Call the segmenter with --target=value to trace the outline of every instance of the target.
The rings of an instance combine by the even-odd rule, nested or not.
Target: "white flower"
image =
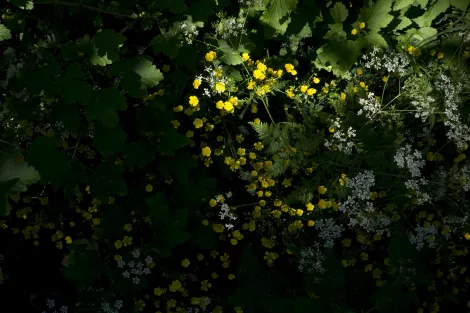
[[[332,248],[334,245],[334,241],[336,238],[340,238],[342,233],[345,229],[340,225],[336,225],[334,220],[331,218],[326,218],[328,219],[323,219],[317,220],[314,227],[320,230],[319,237],[320,237],[325,240],[325,247]]]
[[[123,268],[125,266],[125,262],[122,260],[121,260],[117,261],[118,266],[117,264],[117,266],[120,268]]]
[[[47,304],[48,308],[52,308],[55,307],[55,301],[51,299],[46,299],[46,306]]]
[[[62,313],[67,313],[68,311],[68,307],[66,306],[61,306],[60,311]]]
[[[132,253],[133,257],[135,258],[139,258],[140,254],[139,250],[134,250]]]
[[[124,271],[122,274],[125,278],[129,278],[130,277],[130,273],[128,271]]]
[[[133,277],[133,279],[132,279],[134,284],[139,284],[140,280],[140,278],[136,276],[137,277]]]
[[[416,235],[412,235],[410,238],[410,243],[416,245],[417,250],[419,250],[425,246],[423,245],[427,242],[429,247],[431,248],[435,247],[436,244],[434,239],[438,232],[437,228],[433,225],[429,225],[428,227],[423,227],[418,225],[415,229]]]
[[[360,115],[365,114],[366,118],[371,119],[381,112],[381,106],[380,102],[376,100],[375,95],[375,94],[371,92],[367,95],[368,99],[362,99],[364,98],[359,99],[359,103],[363,106],[362,107],[358,112],[357,114]]]

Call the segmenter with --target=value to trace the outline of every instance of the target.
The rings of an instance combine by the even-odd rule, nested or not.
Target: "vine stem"
[[[2,142],[3,143],[11,146],[22,150],[26,152],[28,152],[28,151],[24,149],[19,146],[13,144],[9,142],[5,141],[1,139],[0,138],[0,142]]]
[[[130,15],[109,11],[102,9],[94,7],[80,3],[75,3],[59,1],[51,1],[47,2],[35,2],[35,4],[56,4],[60,5],[69,6],[79,7],[98,12],[112,15],[125,18],[130,18],[134,19],[134,17]]]

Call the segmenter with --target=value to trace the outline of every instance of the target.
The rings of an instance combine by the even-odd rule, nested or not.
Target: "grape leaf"
[[[393,2],[393,0],[379,0],[374,4],[372,4],[369,8],[361,9],[361,15],[360,20],[366,22],[366,27],[372,32],[378,32],[381,28],[385,28],[393,19],[392,15],[388,14],[391,10],[391,5]]]
[[[119,55],[117,51],[126,39],[123,35],[119,33],[115,33],[114,30],[108,30],[110,29],[97,32],[90,42],[91,46],[91,57],[90,62],[94,65],[106,66],[119,59]]]
[[[470,0],[450,0],[450,3],[457,8],[465,12],[470,3]]]
[[[64,154],[57,149],[58,140],[57,138],[40,136],[36,138],[31,144],[27,158],[27,162],[39,172],[40,176],[40,182],[46,183],[50,182],[56,185],[60,184],[61,180],[71,168],[69,161]]]
[[[239,53],[235,50],[224,40],[220,40],[218,41],[220,50],[223,52],[223,55],[220,60],[229,65],[234,65],[241,64],[243,61]]]
[[[162,152],[167,155],[174,156],[174,150],[177,150],[185,146],[190,142],[186,135],[179,134],[174,128],[170,128],[163,132],[165,135],[160,138],[160,141],[156,148],[156,152]]]
[[[32,184],[37,182],[40,178],[39,172],[34,169],[34,167],[30,166],[25,162],[17,162],[15,154],[7,155],[0,159],[0,183],[4,183],[12,180],[18,178],[17,183],[9,190],[14,191],[25,192],[28,186]]]
[[[339,2],[337,2],[334,6],[334,7],[330,9],[330,13],[333,18],[335,21],[335,23],[340,24],[345,21],[348,15],[348,11],[345,5]]]
[[[431,26],[433,20],[438,16],[446,11],[450,6],[450,0],[437,0],[432,6],[432,7],[427,10],[423,15],[418,17],[412,20],[416,23],[421,27],[427,27]]]
[[[274,29],[282,35],[285,32],[290,21],[289,17],[286,19],[290,12],[296,9],[297,4],[297,0],[268,0],[266,4],[267,9],[263,13],[260,20],[268,26]]]
[[[30,0],[10,0],[11,3],[16,6],[22,9],[31,10],[34,8],[34,3]]]
[[[125,141],[127,137],[126,133],[118,126],[111,128],[104,125],[98,124],[96,127],[96,133],[93,138],[93,145],[99,152],[105,156],[109,156],[117,152],[122,151],[125,146]]]
[[[99,120],[105,125],[109,127],[115,127],[118,123],[118,118],[115,110],[125,110],[127,107],[127,103],[126,99],[118,89],[111,87],[109,87],[94,93],[93,97],[89,104],[85,106],[85,110],[86,116],[88,121]]]
[[[0,41],[11,39],[11,31],[4,25],[0,23]]]
[[[414,2],[414,0],[397,0],[394,5],[393,8],[394,11],[397,11],[402,9],[408,6],[413,4]]]

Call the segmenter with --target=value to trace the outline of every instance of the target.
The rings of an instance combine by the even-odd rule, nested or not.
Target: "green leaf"
[[[419,41],[425,41],[437,35],[438,32],[437,29],[436,29],[432,27],[423,27],[418,30],[413,37],[418,36],[419,36]]]
[[[125,97],[120,91],[113,87],[109,87],[94,93],[93,97],[90,103],[85,106],[85,110],[86,116],[88,121],[98,120],[108,127],[115,127],[118,123],[118,117],[115,110],[125,110],[127,107],[127,102]]]
[[[421,4],[421,8],[424,9],[427,5],[429,1],[430,0],[416,0],[416,1],[420,6]]]
[[[377,33],[381,28],[385,28],[393,19],[392,15],[388,14],[391,10],[391,5],[393,2],[393,0],[379,0],[374,4],[373,4],[368,8],[361,10],[361,15],[360,20],[366,22],[366,27],[372,32]]]
[[[413,4],[414,2],[414,0],[396,0],[396,1],[393,7],[393,10],[396,11],[400,10],[408,6]]]
[[[19,180],[19,178],[16,178],[6,182],[0,182],[0,216],[5,216],[9,214],[8,203],[8,196],[10,192],[11,188],[15,186]]]
[[[466,11],[468,6],[469,6],[470,2],[470,0],[450,0],[451,5],[455,6],[455,7],[464,12]]]
[[[335,75],[346,78],[348,77],[349,70],[351,67],[357,60],[360,55],[360,46],[353,41],[350,40],[346,41],[331,41],[317,50],[317,58],[314,63],[318,68],[333,72]]]
[[[221,57],[221,61],[229,65],[237,65],[243,63],[243,61],[239,53],[235,50],[224,40],[219,40],[218,42],[220,50],[223,52],[223,56]]]
[[[433,5],[433,6],[426,11],[423,15],[417,18],[413,19],[413,21],[419,25],[421,27],[428,27],[432,25],[432,21],[438,16],[446,11],[450,6],[450,0],[437,0]]]
[[[156,152],[162,152],[167,155],[174,156],[174,151],[179,149],[185,146],[190,142],[188,137],[184,135],[180,134],[173,128],[169,128],[163,132],[165,136],[161,136],[159,144],[156,147]]]
[[[388,45],[386,41],[379,33],[369,32],[363,38],[369,47],[371,47],[375,46],[381,48],[386,48]]]
[[[0,23],[0,41],[11,39],[11,31],[4,25]]]
[[[396,26],[395,31],[398,31],[406,28],[412,24],[412,21],[408,18],[404,16],[399,17],[398,18],[400,21],[400,23]]]
[[[99,276],[103,267],[100,261],[99,254],[95,247],[86,240],[81,240],[71,244],[70,249],[74,252],[64,258],[63,265],[64,265],[61,270],[62,274],[69,280],[75,283],[78,288],[85,288],[90,287]]]
[[[179,50],[179,40],[175,37],[171,37],[167,38],[166,36],[162,35],[158,35],[153,39],[152,44],[152,49],[155,54],[162,53],[163,53],[171,58],[176,58],[178,54]]]
[[[334,6],[334,7],[330,9],[330,13],[333,18],[335,21],[335,23],[340,24],[345,21],[348,15],[348,11],[345,5],[339,2],[337,2]]]
[[[37,137],[31,144],[27,158],[27,162],[35,168],[40,174],[40,181],[45,183],[50,182],[58,185],[63,178],[71,168],[69,161],[64,154],[57,149],[58,139],[51,137]]]
[[[85,105],[89,104],[93,93],[93,89],[90,84],[84,81],[79,80],[72,78],[62,78],[59,83],[66,104],[72,104],[76,102],[81,103]]]
[[[93,138],[93,146],[104,156],[109,156],[115,153],[122,151],[125,146],[125,141],[127,137],[126,133],[118,126],[111,128],[104,125],[98,124],[96,127],[96,132]]]
[[[131,96],[140,97],[147,95],[147,88],[154,88],[163,78],[163,76],[159,69],[158,70],[149,57],[143,56],[139,56],[132,59],[127,59],[114,64],[111,69],[115,73],[121,76],[121,85]]]
[[[16,162],[16,158],[15,154],[10,154],[0,159],[0,183],[5,183],[14,179],[18,179],[17,183],[9,190],[14,191],[25,192],[28,186],[37,182],[40,178],[39,173],[33,167],[28,165],[28,163],[24,162]]]
[[[148,197],[146,199],[146,203],[150,208],[151,209],[150,216],[153,216],[158,223],[164,224],[168,221],[169,217],[169,208],[166,201],[166,197],[164,193],[162,192],[157,192],[154,196]]]
[[[20,9],[31,10],[34,8],[34,3],[30,0],[10,0],[11,3],[16,6],[20,8]]]
[[[92,51],[91,52],[91,58],[90,60],[93,65],[105,66],[119,59],[119,55],[117,51],[124,42],[126,38],[121,34],[108,29],[97,32],[90,42]]]
[[[297,5],[297,0],[267,0],[266,6],[267,8],[263,13],[260,20],[268,26],[272,28],[282,35],[285,32],[290,21],[290,17],[288,16],[290,12],[295,10]]]

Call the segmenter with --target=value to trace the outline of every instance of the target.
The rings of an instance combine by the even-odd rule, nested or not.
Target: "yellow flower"
[[[196,118],[193,123],[193,124],[195,127],[196,128],[201,128],[203,125],[203,121],[201,119],[197,118]]]
[[[349,247],[351,243],[351,239],[346,238],[342,240],[342,245],[345,247]]]
[[[312,211],[314,209],[314,205],[313,204],[309,202],[309,203],[306,204],[307,211]]]
[[[126,236],[125,235],[122,241],[122,244],[125,246],[131,245],[132,243],[132,237]]]
[[[183,111],[183,106],[181,105],[179,105],[173,108],[174,113],[175,112],[179,112]]]
[[[227,101],[225,102],[224,103],[224,107],[223,107],[225,111],[228,111],[226,112],[230,113],[234,112],[234,107],[232,103]]]
[[[357,29],[353,28],[351,32],[352,35],[356,35],[357,33]]]
[[[197,106],[199,103],[199,101],[197,97],[195,96],[190,96],[189,99],[189,104],[193,107]]]
[[[312,95],[316,93],[316,89],[312,88],[309,88],[307,91],[307,95],[311,96]]]
[[[344,101],[346,99],[346,95],[343,91],[340,95],[340,99]]]
[[[66,236],[65,238],[65,242],[68,244],[71,244],[72,242],[72,238],[70,236]]]
[[[207,281],[209,280],[205,280],[201,282],[201,290],[206,291],[208,291],[209,287],[210,289],[212,285],[210,285],[212,284]]]
[[[443,59],[444,55],[444,53],[443,52],[439,52],[437,55],[438,60],[439,59]]]
[[[205,56],[206,61],[211,62],[215,59],[217,55],[216,56],[216,52],[212,51],[208,52]]]
[[[193,87],[196,89],[198,89],[201,83],[201,81],[197,79],[196,78],[193,82]]]
[[[333,127],[329,127],[329,131],[330,133],[334,133],[335,132],[335,128]]]
[[[121,240],[117,240],[115,243],[115,245],[116,249],[120,249],[122,246],[123,245]]]
[[[365,82],[361,81],[360,84],[361,87],[364,88],[365,88]]]
[[[263,72],[265,72],[267,70],[267,66],[264,64],[260,62],[260,63],[257,64],[257,69]]]
[[[320,79],[319,78],[315,76],[313,79],[313,82],[316,84],[320,83]]]
[[[253,76],[256,78],[254,79],[262,80],[266,77],[264,73],[261,71],[257,69],[258,70],[254,70],[253,72]]]
[[[364,22],[360,22],[359,24],[359,28],[361,29],[365,28],[365,23]]]
[[[190,264],[189,258],[188,260],[187,258],[185,259],[181,262],[182,267],[183,266],[184,267],[188,267]]]
[[[294,93],[292,88],[290,88],[286,90],[286,94],[289,98],[293,99],[295,97],[295,93]]]
[[[302,93],[306,93],[308,89],[308,86],[304,85],[303,84],[300,88],[300,89]]]
[[[315,221],[311,220],[308,221],[308,226],[311,227],[313,227],[315,225]]]
[[[208,219],[207,221],[206,219],[202,221],[202,224],[206,226],[209,225]]]
[[[259,118],[255,118],[254,123],[255,125],[259,125],[261,122]]]
[[[318,188],[318,192],[321,194],[325,194],[327,190],[328,189],[324,186],[319,186]]]
[[[114,258],[115,261],[118,262],[122,260],[122,256],[119,255],[115,255]]]
[[[163,288],[157,287],[159,288],[155,288],[154,290],[154,294],[157,296],[160,296],[165,293],[165,289]]]
[[[213,230],[218,233],[222,233],[225,227],[223,225],[219,224],[214,224],[213,226]]]
[[[179,290],[182,286],[181,282],[178,280],[174,280],[176,281],[173,281],[169,287],[169,290],[173,292],[175,292]]]
[[[465,233],[464,236],[466,240],[470,240],[470,234],[469,233]]]
[[[211,149],[209,147],[206,147],[202,148],[202,155],[206,157],[209,157],[211,154]]]
[[[229,274],[228,277],[229,280],[233,280],[235,277],[235,275],[233,274]]]
[[[128,223],[129,224],[125,224],[124,227],[125,230],[130,232],[131,230],[132,232],[132,225]]]
[[[288,63],[289,64],[285,64],[285,68],[288,73],[292,73],[290,72],[294,70],[294,66],[292,64]]]
[[[249,54],[245,52],[245,53],[242,54],[242,58],[244,62],[245,60],[245,62],[249,60],[250,58]]]
[[[323,89],[322,87],[322,91],[325,93],[328,93],[329,91],[328,87],[324,87]]]
[[[216,104],[216,108],[220,110],[222,110],[224,107],[224,102],[221,100],[219,100]]]
[[[168,72],[170,69],[171,68],[170,65],[166,64],[167,65],[164,65],[162,69],[163,69],[164,72]]]
[[[148,184],[145,189],[146,189],[147,192],[152,192],[153,190],[153,186],[150,184]]]
[[[356,72],[357,75],[362,75],[363,73],[362,69],[357,69]]]
[[[251,81],[249,81],[248,84],[247,89],[249,90],[253,90],[255,85],[255,82]]]
[[[294,76],[297,75],[297,71],[295,70],[293,70],[289,73]]]
[[[216,89],[216,91],[220,92],[224,92],[225,90],[225,84],[222,82],[218,82],[215,87]]]
[[[232,245],[236,245],[238,242],[239,241],[235,238],[232,238],[230,241],[230,242]]]

